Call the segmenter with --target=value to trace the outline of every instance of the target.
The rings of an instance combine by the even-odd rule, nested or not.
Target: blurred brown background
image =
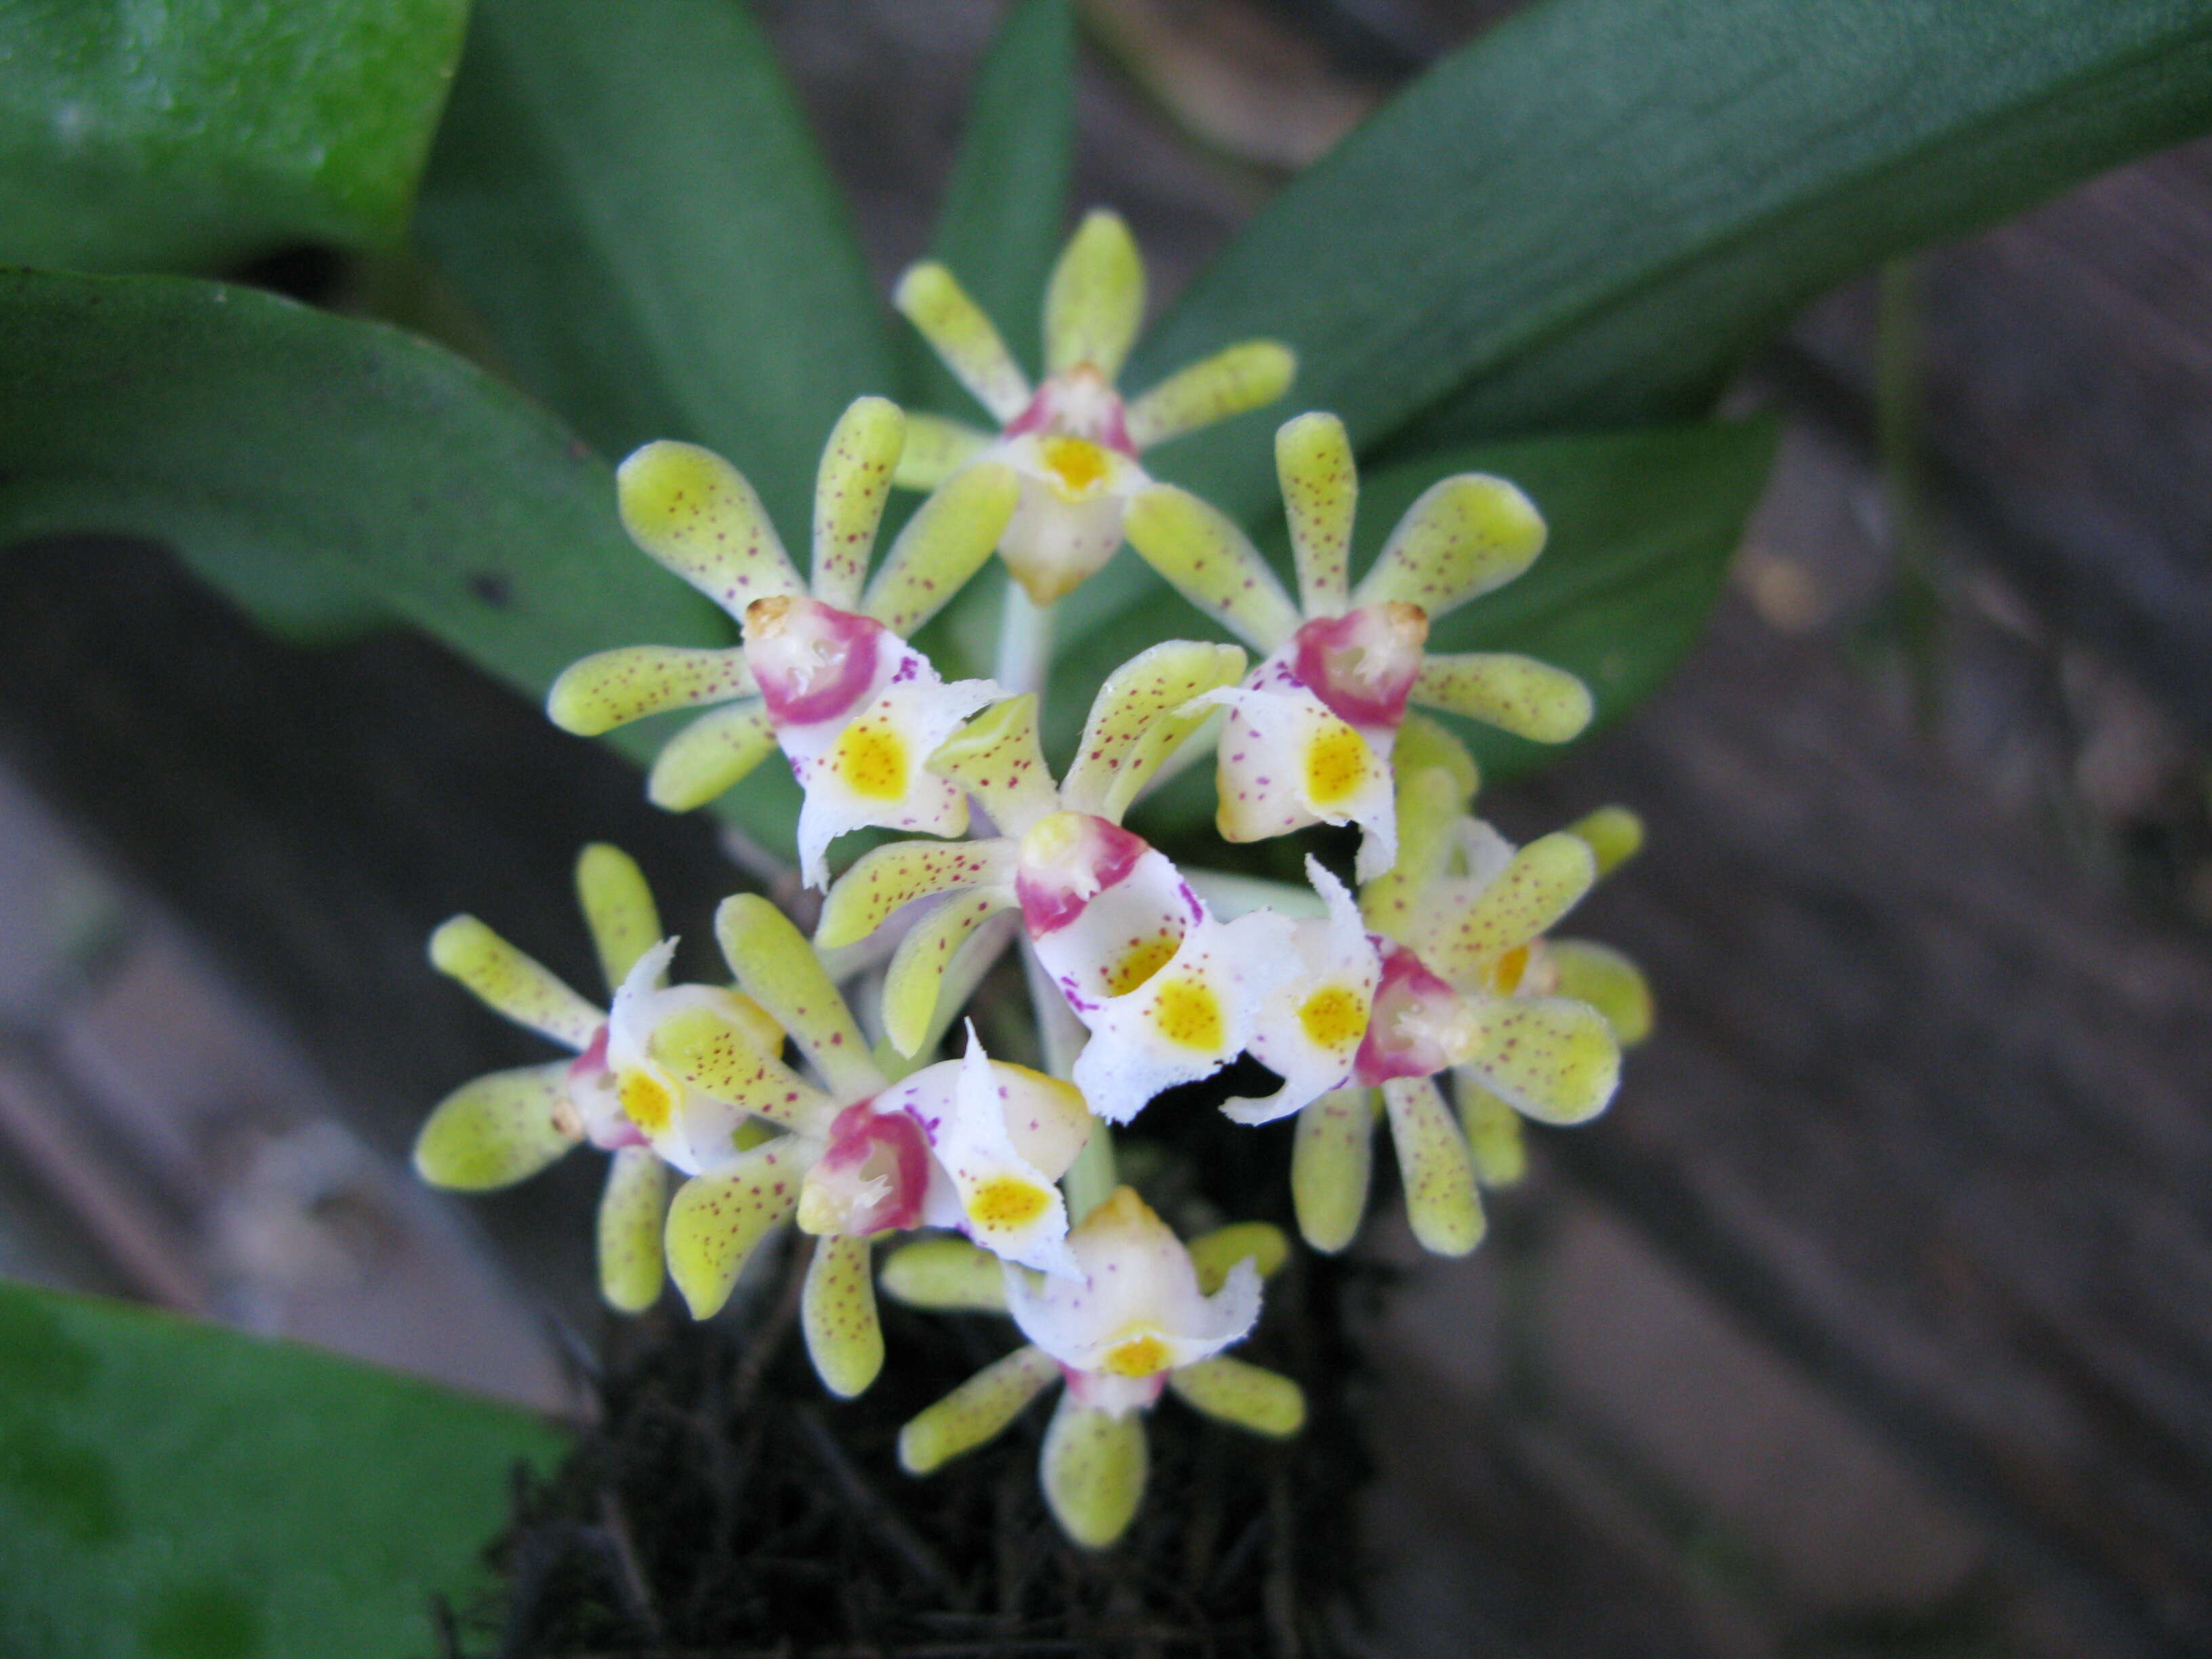
[[[1375,1331],[1382,1474],[1356,1534],[1377,1563],[1377,1651],[1412,1656],[2134,1654],[2212,1650],[2212,148],[2195,146],[2111,176],[2021,221],[1829,297],[1760,360],[1735,397],[1790,417],[1782,464],[1705,645],[1647,712],[1488,807],[1520,835],[1614,799],[1647,816],[1651,846],[1577,925],[1647,964],[1662,1016],[1608,1119],[1540,1142],[1532,1181],[1494,1206],[1492,1237],[1469,1263],[1424,1263],[1386,1226],[1372,1248],[1415,1267]],[[313,654],[258,637],[155,549],[76,542],[12,550],[0,584],[0,1273],[156,1300],[551,1406],[579,1403],[569,1364],[594,1329],[586,1255],[591,1171],[461,1206],[417,1191],[403,1164],[414,1124],[447,1087],[536,1052],[427,971],[422,939],[464,906],[584,977],[567,875],[577,843],[609,837],[640,854],[675,916],[699,912],[728,880],[708,829],[645,808],[634,778],[420,641],[392,638]],[[1077,198],[1124,210],[1166,298],[1273,188],[1424,63],[1510,8],[1413,0],[1087,0]],[[921,249],[994,3],[788,0],[765,10],[885,278]]]

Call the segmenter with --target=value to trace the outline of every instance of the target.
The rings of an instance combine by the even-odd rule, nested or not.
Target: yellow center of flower
[[[1194,980],[1178,980],[1160,988],[1155,1008],[1155,1024],[1160,1034],[1176,1044],[1201,1051],[1218,1050],[1225,1037],[1225,1020],[1220,1001],[1211,987]]]
[[[617,1097],[626,1115],[649,1136],[664,1133],[672,1120],[676,1102],[672,1091],[651,1074],[639,1069],[623,1072],[617,1081]]]
[[[1180,945],[1177,939],[1164,935],[1137,941],[1107,973],[1104,978],[1109,996],[1121,996],[1144,985],[1174,957]]]
[[[1021,1227],[1036,1219],[1049,1205],[1048,1194],[1034,1183],[1017,1177],[1002,1176],[986,1180],[974,1191],[966,1206],[969,1218],[981,1226],[1010,1228]]]
[[[866,799],[887,801],[898,799],[905,792],[908,773],[906,746],[896,732],[878,724],[855,722],[841,738],[831,758],[834,774],[854,793]]]
[[[1109,1374],[1131,1378],[1147,1377],[1168,1368],[1171,1356],[1165,1344],[1157,1336],[1147,1334],[1121,1341],[1109,1350],[1101,1363],[1101,1369]]]
[[[1312,994],[1298,1006],[1297,1018],[1308,1039],[1317,1048],[1331,1051],[1355,1044],[1364,1034],[1370,1012],[1366,1002],[1348,987],[1331,985]]]
[[[1335,806],[1356,793],[1367,779],[1371,757],[1364,739],[1348,724],[1334,720],[1308,747],[1305,761],[1306,794],[1315,805],[1324,809]]]
[[[1107,478],[1109,464],[1106,452],[1097,444],[1081,438],[1054,436],[1042,439],[1040,447],[1043,465],[1066,500],[1079,500],[1090,495]]]

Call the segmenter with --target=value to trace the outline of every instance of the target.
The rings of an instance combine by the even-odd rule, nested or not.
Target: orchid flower
[[[911,416],[896,480],[904,487],[931,488],[979,460],[1004,463],[1020,477],[1020,500],[999,544],[1009,569],[1036,605],[1046,605],[1074,588],[1106,562],[1121,543],[1124,504],[1151,481],[1137,459],[1146,449],[1278,398],[1296,371],[1293,353],[1273,340],[1246,341],[1189,366],[1126,404],[1115,384],[1144,314],[1145,275],[1134,241],[1118,215],[1094,210],[1071,239],[1051,274],[1042,315],[1047,376],[1034,390],[991,322],[944,265],[927,261],[910,268],[899,281],[893,301],[1000,427],[996,436],[957,422],[924,415]]]
[[[1277,466],[1296,563],[1299,599],[1295,605],[1255,546],[1229,519],[1188,492],[1166,484],[1146,485],[1129,503],[1125,530],[1135,550],[1189,599],[1261,651],[1264,659],[1241,685],[1210,694],[1231,711],[1218,744],[1218,830],[1230,842],[1258,841],[1318,823],[1360,824],[1363,833],[1356,872],[1364,882],[1387,872],[1397,859],[1398,816],[1389,758],[1409,701],[1459,714],[1542,742],[1565,742],[1585,728],[1593,710],[1589,691],[1576,677],[1515,653],[1426,653],[1431,622],[1522,574],[1543,549],[1546,528],[1533,503],[1509,482],[1480,474],[1458,474],[1435,483],[1407,511],[1356,589],[1346,577],[1358,480],[1345,427],[1334,415],[1307,414],[1285,423],[1276,434]]]
[[[714,704],[663,747],[647,782],[650,799],[672,811],[702,805],[743,779],[780,744],[806,794],[796,833],[803,874],[809,885],[826,884],[825,848],[844,831],[867,825],[954,836],[967,826],[965,797],[924,768],[927,755],[963,720],[1000,695],[986,679],[945,684],[907,638],[951,599],[987,558],[1016,507],[1018,482],[1006,465],[983,462],[948,480],[915,514],[864,588],[863,581],[907,423],[896,404],[866,396],[846,409],[826,445],[817,482],[811,584],[802,584],[750,484],[724,459],[695,445],[650,443],[624,460],[617,474],[621,514],[628,532],[652,556],[705,593],[742,624],[744,647],[715,651],[642,645],[600,653],[574,664],[553,684],[547,708],[556,725],[592,736],[650,714]]]
[[[1130,1188],[1122,1187],[1091,1212],[1067,1238],[1080,1276],[1048,1279],[1003,1269],[1004,1304],[1029,1344],[983,1370],[909,1422],[899,1436],[899,1458],[908,1473],[924,1475],[996,1437],[1056,1377],[1067,1385],[1045,1435],[1040,1472],[1045,1498],[1060,1527],[1078,1545],[1101,1549],[1124,1532],[1141,1499],[1149,1460],[1139,1414],[1170,1389],[1194,1409],[1261,1435],[1285,1438],[1304,1424],[1304,1400],[1297,1384],[1275,1372],[1222,1355],[1249,1333],[1259,1315],[1262,1273],[1281,1261],[1280,1236],[1270,1229],[1224,1229],[1230,1249],[1186,1247]],[[960,1281],[960,1271],[935,1264],[913,1279]],[[980,1294],[963,1302],[939,1298],[933,1305],[991,1306]]]
[[[1235,647],[1171,641],[1143,652],[1109,678],[1095,699],[1066,782],[1055,786],[1039,747],[1035,696],[1012,699],[992,708],[939,749],[933,768],[977,799],[1003,834],[953,847],[900,842],[867,853],[839,880],[825,905],[816,941],[827,949],[863,939],[915,901],[944,896],[907,932],[890,964],[884,996],[884,1024],[893,1046],[912,1054],[928,1025],[946,967],[973,933],[997,913],[1018,909],[1030,943],[1089,1036],[1072,1076],[1093,1113],[1125,1123],[1162,1090],[1214,1073],[1252,1043],[1259,1012],[1296,965],[1289,921],[1265,911],[1222,922],[1200,901],[1168,859],[1119,823],[1131,801],[1169,755],[1201,725],[1208,711],[1192,703],[1242,673],[1244,657]]]
[[[1601,948],[1548,942],[1543,936],[1588,890],[1598,874],[1597,833],[1556,832],[1517,849],[1464,808],[1474,790],[1473,766],[1459,751],[1464,774],[1447,766],[1401,769],[1400,787],[1408,803],[1405,845],[1395,871],[1363,889],[1363,909],[1381,945],[1381,977],[1349,1086],[1322,1096],[1301,1111],[1293,1152],[1292,1184],[1302,1232],[1315,1248],[1334,1251],[1348,1243],[1364,1215],[1377,1092],[1391,1127],[1415,1237],[1439,1255],[1463,1255],[1479,1242],[1485,1226],[1478,1189],[1478,1152],[1494,1185],[1517,1174],[1517,1115],[1561,1126],[1584,1121],[1605,1109],[1618,1083],[1620,1045],[1649,1030],[1649,997],[1626,959]],[[1454,1073],[1461,1120],[1455,1124],[1434,1079]]]
[[[869,1266],[872,1239],[888,1231],[951,1226],[1006,1260],[1055,1273],[1073,1273],[1065,1203],[1054,1183],[1079,1153],[1092,1124],[1080,1097],[1068,1084],[987,1058],[970,1028],[965,1057],[924,1067],[895,1082],[876,1060],[816,952],[781,911],[757,895],[726,899],[716,916],[717,936],[742,987],[795,1042],[816,1076],[811,1080],[783,1064],[779,1044],[763,1045],[757,1028],[700,1007],[659,1026],[651,1044],[654,1056],[688,1086],[737,1103],[786,1132],[685,1182],[669,1206],[665,1237],[669,1271],[696,1316],[705,1318],[723,1306],[757,1243],[787,1217],[818,1239],[802,1291],[802,1326],[817,1370],[835,1394],[856,1395],[875,1378],[884,1355]]]
[[[663,1280],[661,1233],[667,1198],[664,1164],[691,1174],[736,1158],[762,1127],[740,1109],[672,1076],[649,1052],[654,1031],[670,1016],[704,1010],[763,1048],[780,1048],[783,1034],[757,1003],[729,988],[663,984],[674,940],[663,939],[650,890],[634,860],[611,845],[586,848],[575,872],[580,900],[612,1000],[605,1012],[471,915],[454,916],[432,935],[431,960],[496,1012],[576,1052],[577,1059],[489,1073],[460,1087],[437,1106],[417,1137],[414,1165],[429,1184],[470,1192],[502,1188],[532,1175],[585,1139],[613,1157],[598,1218],[599,1269],[604,1298],[620,1311],[639,1312],[657,1300]]]

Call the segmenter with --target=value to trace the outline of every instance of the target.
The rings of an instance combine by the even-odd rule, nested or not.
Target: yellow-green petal
[[[830,890],[817,928],[814,943],[818,950],[835,950],[867,939],[902,908],[916,901],[978,884],[1011,878],[1012,865],[1003,842],[951,842],[908,841],[891,843],[865,853]]]
[[[1474,1049],[1464,1063],[1489,1088],[1524,1114],[1546,1122],[1563,1125],[1583,1122],[1603,1110],[1618,1087],[1620,1046],[1604,1015],[1586,1002],[1553,998],[1476,999],[1469,1012]]]
[[[555,724],[576,735],[593,736],[652,714],[756,695],[757,690],[739,648],[713,650],[646,645],[613,649],[582,659],[562,672],[549,691],[546,712]]]
[[[1428,933],[1436,924],[1434,888],[1455,846],[1454,828],[1468,799],[1455,774],[1443,767],[1428,766],[1415,770],[1396,768],[1396,819],[1399,838],[1397,860],[1393,868],[1362,884],[1358,901],[1369,929],[1408,945]]]
[[[1463,1066],[1454,1074],[1462,1130],[1467,1138],[1480,1185],[1489,1188],[1501,1188],[1517,1183],[1526,1174],[1527,1155],[1522,1119],[1511,1106],[1481,1085],[1478,1073]]]
[[[1111,210],[1098,209],[1089,212],[1062,252],[1051,275],[1045,300],[1043,325],[1048,373],[1059,375],[1084,366],[1094,368],[1109,384],[1116,380],[1143,319],[1146,283],[1140,255],[1125,222]]]
[[[925,501],[897,537],[867,590],[861,611],[902,636],[910,636],[961,591],[993,553],[1019,498],[1019,483],[1012,468],[998,461],[973,465],[948,479]]]
[[[593,940],[603,975],[611,993],[618,988],[643,953],[665,937],[650,888],[638,864],[623,850],[608,843],[592,843],[580,853],[574,876],[580,904]]]
[[[1559,996],[1590,1004],[1607,1019],[1621,1047],[1632,1047],[1648,1039],[1654,1024],[1654,1005],[1649,985],[1638,966],[1624,953],[1594,941],[1563,939],[1547,941],[1546,952],[1555,971],[1554,989]]]
[[[837,1103],[782,1064],[780,1059],[760,1046],[757,1032],[740,1028],[709,1007],[691,1007],[670,1015],[653,1030],[649,1054],[686,1083],[708,1096],[801,1133],[820,1133]]]
[[[1579,735],[1589,725],[1595,706],[1588,687],[1577,676],[1522,654],[1507,653],[1471,653],[1426,656],[1410,692],[1413,701],[1478,720],[1534,741],[1561,744]]]
[[[744,989],[800,1047],[841,1102],[856,1100],[876,1092],[884,1084],[847,1005],[834,986],[813,948],[789,919],[770,902],[758,895],[739,894],[726,899],[716,914],[716,933],[726,957]]]
[[[908,410],[905,441],[894,476],[896,487],[921,490],[933,489],[975,459],[993,441],[993,434],[955,420]]]
[[[1095,696],[1061,794],[1070,810],[1093,812],[1117,822],[1144,786],[1172,752],[1197,732],[1211,712],[1208,708],[1178,713],[1195,697],[1237,683],[1244,672],[1246,655],[1233,645],[1170,640],[1147,648],[1109,675]]]
[[[801,1322],[808,1352],[818,1376],[832,1394],[848,1400],[865,1391],[881,1370],[885,1351],[871,1273],[872,1246],[866,1239],[839,1234],[817,1240],[802,1292]]]
[[[416,1172],[428,1184],[453,1190],[483,1191],[505,1187],[537,1173],[570,1150],[581,1139],[572,1115],[562,1109],[562,1094],[568,1064],[566,1060],[488,1073],[461,1086],[440,1103],[418,1133],[412,1155]]]
[[[1139,491],[1131,500],[1123,521],[1124,536],[1142,558],[1194,605],[1262,652],[1270,653],[1297,629],[1301,617],[1276,576],[1243,532],[1220,512],[1187,490],[1157,483]]]
[[[1589,844],[1595,858],[1597,875],[1601,878],[1635,855],[1644,845],[1644,831],[1641,818],[1629,808],[1615,805],[1598,809],[1568,828]]]
[[[1210,1295],[1218,1290],[1236,1264],[1249,1259],[1263,1280],[1278,1273],[1288,1260],[1289,1241],[1280,1229],[1262,1221],[1231,1224],[1190,1240],[1188,1249],[1203,1293]]]
[[[657,1155],[646,1147],[624,1147],[614,1153],[597,1216],[598,1263],[603,1298],[617,1311],[641,1314],[658,1300],[664,1280],[663,1236],[668,1200],[666,1167]]]
[[[1506,480],[1478,474],[1460,474],[1440,481],[1419,498],[1394,530],[1368,574],[1355,590],[1353,603],[1362,607],[1395,600],[1418,605],[1435,618],[1521,574],[1541,552],[1547,533],[1540,514],[1525,495]]]
[[[908,318],[945,366],[1002,427],[1015,418],[1030,401],[1030,386],[994,325],[945,266],[932,260],[912,266],[901,278],[892,295],[895,307]]]
[[[802,592],[802,585],[753,487],[727,460],[702,447],[670,441],[648,443],[624,459],[617,471],[618,504],[623,524],[638,546],[738,619],[754,599]]]
[[[1521,848],[1506,868],[1462,908],[1438,915],[1417,946],[1425,963],[1445,979],[1462,987],[1478,983],[1486,969],[1500,957],[1544,934],[1587,893],[1595,879],[1595,860],[1587,843],[1570,832],[1559,830]]]
[[[1039,1348],[1027,1346],[994,1363],[908,1422],[898,1438],[898,1461],[909,1474],[924,1475],[996,1437],[1060,1373],[1056,1361]]]
[[[891,1250],[878,1272],[883,1291],[906,1305],[938,1311],[1005,1311],[1004,1265],[999,1257],[959,1236],[943,1235],[915,1240]]]
[[[848,611],[858,609],[872,550],[904,440],[905,416],[897,405],[879,396],[862,396],[848,406],[833,428],[820,460],[815,494],[811,592],[818,601]]]
[[[1310,1247],[1331,1255],[1346,1249],[1356,1235],[1364,1217],[1370,1180],[1375,1106],[1372,1089],[1358,1087],[1331,1091],[1302,1109],[1297,1119],[1292,1153],[1291,1189],[1301,1235]]]
[[[1480,789],[1480,770],[1464,743],[1442,723],[1409,709],[1402,721],[1392,752],[1392,763],[1403,787],[1402,780],[1421,770],[1442,769],[1451,781],[1455,805],[1450,816],[1456,817],[1468,809]],[[1405,843],[1401,829],[1401,849]]]
[[[1046,1502],[1066,1534],[1079,1546],[1103,1549],[1118,1540],[1140,1504],[1148,1473],[1148,1449],[1140,1413],[1133,1412],[1119,1416],[1078,1405],[1071,1394],[1063,1394],[1047,1431],[1039,1469]]]
[[[1060,793],[1043,757],[1038,727],[1038,697],[1032,692],[1003,701],[981,713],[934,752],[928,763],[930,769],[954,782],[978,799],[1003,835],[1018,838],[1040,818],[1061,809]]]
[[[477,917],[463,914],[448,920],[432,934],[429,957],[438,969],[456,979],[495,1012],[577,1051],[588,1047],[605,1018],[604,1010],[585,1000],[542,965],[512,945]]]
[[[1417,1240],[1431,1253],[1456,1256],[1469,1253],[1480,1242],[1486,1228],[1468,1144],[1432,1079],[1401,1078],[1384,1082],[1382,1091],[1404,1188],[1409,1222]]]
[[[709,802],[746,777],[776,749],[775,737],[763,701],[749,698],[714,708],[688,724],[663,746],[648,775],[647,795],[653,804],[671,811],[689,811]]]
[[[1346,607],[1349,588],[1347,568],[1358,494],[1358,472],[1343,422],[1330,413],[1308,413],[1283,424],[1275,436],[1277,471],[1293,550],[1301,606],[1308,618],[1340,615]]]
[[[741,1153],[732,1163],[684,1182],[670,1205],[664,1236],[668,1272],[695,1317],[703,1319],[722,1309],[752,1254],[767,1234],[793,1213],[804,1174],[798,1146],[787,1137]]]
[[[1217,1356],[1171,1371],[1168,1387],[1194,1409],[1255,1433],[1283,1439],[1295,1434],[1303,1427],[1307,1416],[1303,1391],[1294,1381],[1267,1369],[1227,1356]]]
[[[917,923],[901,942],[888,968],[883,990],[882,1013],[885,1034],[899,1054],[912,1058],[943,1028],[938,1018],[945,976],[961,951],[988,921],[1013,908],[1015,901],[1011,887],[992,887],[956,894]]]
[[[1127,405],[1124,427],[1133,447],[1141,451],[1276,400],[1288,390],[1296,372],[1296,356],[1290,348],[1275,340],[1256,339],[1239,343],[1173,374]]]

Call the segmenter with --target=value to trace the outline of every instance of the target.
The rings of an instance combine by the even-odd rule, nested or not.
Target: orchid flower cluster
[[[441,1103],[420,1134],[416,1167],[436,1185],[483,1190],[523,1179],[585,1140],[611,1156],[597,1236],[605,1299],[624,1313],[650,1308],[670,1279],[695,1317],[720,1310],[764,1239],[788,1222],[809,1236],[799,1323],[821,1381],[840,1397],[867,1389],[885,1360],[877,1290],[917,1307],[1008,1315],[1024,1343],[907,1425],[899,1456],[918,1475],[996,1435],[1054,1380],[1066,1384],[1043,1440],[1042,1489],[1070,1538],[1103,1547],[1130,1523],[1146,1481],[1142,1415],[1164,1395],[1265,1436],[1295,1433],[1305,1413],[1295,1382],[1225,1354],[1251,1333],[1288,1240],[1263,1223],[1182,1240],[1115,1172],[1111,1136],[1168,1091],[1253,1055],[1279,1086],[1221,1108],[1239,1124],[1297,1118],[1289,1178],[1299,1230],[1315,1249],[1343,1250],[1361,1226],[1377,1121],[1388,1121],[1414,1237],[1439,1255],[1471,1250],[1484,1231],[1480,1189],[1519,1174],[1521,1118],[1575,1124],[1602,1110],[1651,1012],[1642,977],[1624,957],[1552,931],[1640,833],[1620,808],[1517,848],[1472,812],[1477,769],[1461,743],[1415,702],[1551,743],[1575,737],[1592,714],[1582,683],[1527,656],[1427,651],[1431,623],[1525,571],[1547,533],[1536,507],[1509,482],[1472,473],[1443,478],[1412,505],[1356,584],[1349,571],[1358,476],[1344,426],[1322,412],[1292,418],[1274,439],[1297,596],[1229,517],[1143,468],[1148,447],[1283,394],[1294,360],[1273,341],[1237,343],[1126,402],[1115,381],[1143,312],[1142,264],[1118,217],[1087,217],[1053,272],[1044,310],[1045,380],[1032,388],[990,322],[941,265],[909,270],[895,300],[998,425],[994,434],[861,397],[830,432],[817,477],[809,577],[803,581],[750,484],[720,457],[681,442],[649,443],[618,470],[621,519],[641,549],[729,612],[743,643],[715,651],[639,644],[577,662],[551,688],[552,720],[587,736],[658,712],[699,708],[651,769],[650,798],[678,811],[708,803],[780,750],[805,793],[794,834],[803,883],[826,894],[812,938],[764,897],[737,894],[714,917],[728,983],[671,983],[673,950],[638,866],[611,846],[584,850],[576,887],[608,998],[588,1000],[469,915],[437,930],[431,958],[489,1006],[574,1056],[475,1079]],[[1244,645],[1173,639],[1145,648],[1097,688],[1073,759],[1056,774],[1039,736],[1052,608],[1124,544]],[[1324,824],[1359,828],[1350,883],[1310,855],[1305,890],[1182,867],[1123,823],[1148,787],[1212,746],[1222,838],[1242,844]],[[997,551],[1009,567],[1000,679],[945,680],[912,638]],[[1009,948],[1023,957],[1045,1071],[992,1057],[961,1010]],[[878,528],[894,486],[929,492],[870,574]],[[831,880],[831,845],[861,829],[892,832]]]

